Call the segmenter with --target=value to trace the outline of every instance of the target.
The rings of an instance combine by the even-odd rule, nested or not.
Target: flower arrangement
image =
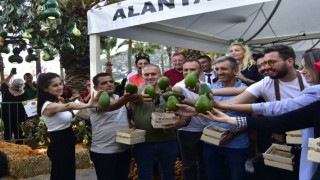
[[[135,55],[135,57],[137,60],[140,59],[148,59],[151,57],[147,54],[142,52],[139,52],[139,53]]]
[[[242,44],[240,45],[245,45],[245,42],[243,38],[235,38],[237,39],[233,39],[229,40],[229,44],[231,45]]]

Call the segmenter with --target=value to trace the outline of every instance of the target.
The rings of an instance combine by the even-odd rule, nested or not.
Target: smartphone
[[[12,74],[16,74],[17,72],[16,73],[16,68],[12,68],[11,72]]]

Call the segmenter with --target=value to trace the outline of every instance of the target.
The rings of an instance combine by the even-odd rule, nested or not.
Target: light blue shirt
[[[298,109],[318,100],[320,100],[320,85],[315,85],[309,87],[305,89],[297,96],[293,98],[283,99],[285,100],[269,102],[252,104],[252,108],[254,113],[259,115],[270,116],[275,116],[291,111]]]
[[[244,133],[239,134],[232,139],[231,141],[224,145],[222,145],[222,147],[237,148],[247,148],[249,147],[249,143],[248,136],[247,132],[242,132]],[[207,124],[209,125],[213,125],[227,129],[232,131],[236,130],[236,126],[224,123],[223,123],[208,121]],[[236,112],[232,111],[228,111],[226,114],[233,117],[238,116],[247,116],[247,114],[243,113]],[[235,96],[214,96],[215,100],[220,101],[221,101],[233,98]],[[224,88],[223,84],[220,82],[210,85],[211,90],[212,89],[219,88]],[[238,88],[240,87],[247,86],[240,81],[240,80],[237,80],[236,84],[234,87]]]
[[[320,99],[320,85],[313,85],[315,86],[310,86],[305,89],[297,96],[293,98],[286,99],[279,101],[270,102],[253,104],[252,105],[253,112],[260,115],[269,116],[276,116],[288,112],[295,110],[310,104]],[[313,128],[307,128],[302,130],[302,138],[303,136],[302,149],[300,163],[300,167],[299,180],[307,180],[311,179],[317,167],[317,163],[312,162],[307,160],[308,142],[308,137],[314,137],[314,132]]]

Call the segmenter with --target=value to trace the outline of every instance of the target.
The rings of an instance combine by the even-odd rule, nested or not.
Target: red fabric
[[[83,99],[89,95],[89,92],[87,91],[85,92],[81,95],[82,99]]]
[[[138,88],[139,86],[144,84],[144,81],[141,75],[137,74],[136,74],[132,76],[128,79],[128,82],[134,83]]]
[[[315,64],[314,62],[314,65],[318,72],[320,72],[320,62],[316,62]]]
[[[164,74],[162,74],[170,79],[170,84],[172,87],[177,83],[183,80],[184,79],[182,71],[181,73],[179,72],[175,69],[171,69],[167,71]]]

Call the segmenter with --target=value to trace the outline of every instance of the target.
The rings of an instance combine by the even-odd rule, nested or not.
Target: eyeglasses
[[[264,67],[268,64],[270,67],[273,67],[276,62],[277,64],[277,61],[275,60],[272,60],[268,61],[264,61],[263,63],[259,64]]]

